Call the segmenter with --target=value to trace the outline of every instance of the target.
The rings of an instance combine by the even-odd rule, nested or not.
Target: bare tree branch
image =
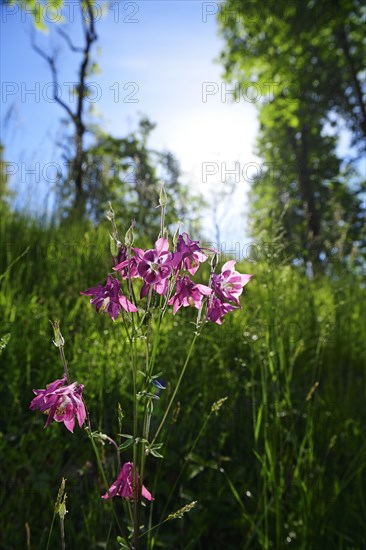
[[[95,30],[95,22],[92,4],[91,0],[79,0],[84,37],[85,43],[84,47],[78,47],[74,45],[71,39],[65,31],[58,29],[58,33],[63,37],[71,51],[82,54],[82,59],[80,65],[78,82],[76,87],[78,94],[74,113],[69,105],[60,97],[59,91],[59,87],[55,56],[48,55],[40,48],[36,45],[33,34],[31,39],[32,47],[48,64],[51,71],[53,83],[53,98],[65,111],[73,123],[74,127],[74,143],[75,149],[73,161],[72,179],[75,185],[75,196],[74,205],[76,210],[82,215],[85,205],[84,187],[83,183],[84,173],[84,166],[83,168],[85,154],[83,140],[86,130],[86,126],[84,120],[84,111],[87,88],[86,80],[90,66],[90,55],[91,49],[94,43],[98,38]]]
[[[37,46],[34,39],[34,32],[32,32],[31,40],[31,44],[34,51],[47,62],[50,68],[52,76],[53,82],[53,97],[56,102],[65,110],[71,119],[75,122],[75,116],[70,108],[60,97],[58,92],[59,86],[56,65],[54,56],[50,56],[45,53],[42,49]]]
[[[70,49],[72,51],[76,53],[83,53],[84,51],[85,50],[81,47],[78,47],[73,44],[70,38],[66,32],[60,28],[57,28],[57,32],[63,37]]]

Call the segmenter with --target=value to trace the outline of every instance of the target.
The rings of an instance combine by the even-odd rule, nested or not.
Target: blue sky
[[[91,78],[95,92],[94,108],[104,129],[116,136],[122,136],[136,127],[140,112],[158,124],[152,135],[150,145],[155,148],[172,150],[180,161],[186,183],[202,190],[209,200],[213,198],[220,180],[225,180],[225,170],[240,170],[240,181],[228,213],[222,223],[223,239],[242,239],[246,233],[246,225],[241,214],[245,208],[248,178],[243,178],[242,173],[250,163],[259,161],[252,153],[257,129],[256,112],[253,104],[248,101],[231,102],[230,86],[223,83],[221,66],[216,61],[223,43],[218,35],[216,19],[212,13],[216,8],[215,3],[196,0],[130,1],[109,1],[105,15],[97,22],[98,44],[101,50],[96,57],[102,73]],[[6,160],[23,164],[13,179],[22,194],[22,202],[35,207],[40,203],[44,207],[47,187],[42,180],[42,172],[52,174],[52,168],[47,168],[49,162],[60,162],[60,153],[55,144],[60,134],[60,120],[64,115],[60,107],[51,101],[51,78],[48,66],[30,47],[31,17],[16,8],[2,8],[1,69],[2,82],[2,138],[6,148]],[[77,58],[68,49],[64,41],[54,33],[55,24],[49,23],[50,32],[46,34],[36,32],[37,44],[49,53],[58,48],[59,80],[63,97],[67,97],[69,83],[76,80]],[[71,24],[61,24],[78,44],[81,30],[77,9],[77,0],[68,0],[66,14],[74,19]],[[204,215],[204,222],[208,236],[213,231],[210,215]],[[30,174],[26,170],[34,168],[38,161],[40,174]],[[56,20],[59,14],[46,13],[46,20]]]

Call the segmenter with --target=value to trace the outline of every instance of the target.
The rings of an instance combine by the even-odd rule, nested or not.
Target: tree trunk
[[[75,143],[76,153],[74,161],[74,171],[73,175],[75,186],[75,196],[74,205],[77,215],[83,217],[85,210],[85,197],[83,183],[83,177],[84,173],[83,164],[84,158],[83,137],[85,129],[81,121],[80,121],[76,128],[75,135]]]
[[[320,214],[316,207],[316,203],[315,196],[311,174],[309,151],[309,127],[304,123],[301,128],[301,137],[298,142],[295,137],[295,132],[290,130],[290,138],[296,156],[299,169],[299,181],[300,189],[308,232],[305,242],[309,243],[309,250],[311,253],[311,261],[316,272],[320,266],[319,250],[318,249],[320,234]]]
[[[344,25],[343,24],[339,33],[341,46],[345,57],[348,64],[351,76],[352,84],[354,92],[354,97],[356,98],[358,107],[359,107],[361,114],[360,118],[356,117],[354,118],[359,124],[360,129],[366,139],[366,106],[363,97],[362,87],[357,74],[357,69],[351,54],[350,46]],[[353,111],[352,106],[350,106],[351,113]]]

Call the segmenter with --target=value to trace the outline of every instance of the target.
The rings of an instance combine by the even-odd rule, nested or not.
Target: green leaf
[[[2,352],[6,347],[10,339],[11,335],[10,333],[6,333],[0,340],[0,354],[1,356]]]
[[[134,441],[133,439],[127,439],[126,441],[119,446],[119,450],[124,450],[133,445]]]
[[[191,480],[203,471],[204,471],[204,467],[199,465],[195,465],[190,468],[188,478]]]
[[[157,443],[153,445],[152,448],[156,449],[160,449],[164,444],[165,443]]]
[[[255,432],[254,434],[255,438],[255,442],[257,443],[259,435],[261,425],[263,410],[263,403],[262,403],[259,408],[255,426]]]
[[[149,451],[150,454],[157,458],[164,458],[164,456],[159,453],[156,449],[152,448],[150,448]]]

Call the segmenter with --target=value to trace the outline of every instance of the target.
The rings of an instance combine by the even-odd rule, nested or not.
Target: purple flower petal
[[[38,393],[37,397],[32,400],[30,406],[31,410],[39,409],[42,412],[49,413],[44,427],[46,428],[54,419],[57,422],[63,422],[68,430],[73,432],[75,421],[75,414],[78,419],[79,426],[81,427],[85,421],[86,417],[86,409],[82,397],[83,385],[77,386],[76,382],[69,385],[60,385],[66,383],[66,377],[61,380],[57,380],[52,383],[47,385],[45,390],[32,390]]]
[[[121,294],[121,286],[120,281],[109,275],[108,276],[106,285],[102,286],[101,284],[86,291],[80,294],[93,295],[95,296],[90,301],[91,304],[95,306],[97,312],[104,311],[109,314],[111,318],[115,321],[119,314],[122,308],[129,312],[136,312],[137,310],[136,306],[127,300],[127,298]],[[134,267],[136,274],[137,276],[137,268]],[[124,265],[123,269],[126,269]]]
[[[109,495],[107,491],[101,498],[105,499],[112,498],[118,496],[128,499],[134,499],[133,482],[134,475],[133,466],[133,462],[128,462],[123,465],[119,474],[116,481],[113,483],[109,489]],[[141,491],[142,496],[148,500],[153,500],[151,493],[147,490],[145,486],[142,486]],[[138,487],[140,482],[138,473],[136,471],[137,485]]]

